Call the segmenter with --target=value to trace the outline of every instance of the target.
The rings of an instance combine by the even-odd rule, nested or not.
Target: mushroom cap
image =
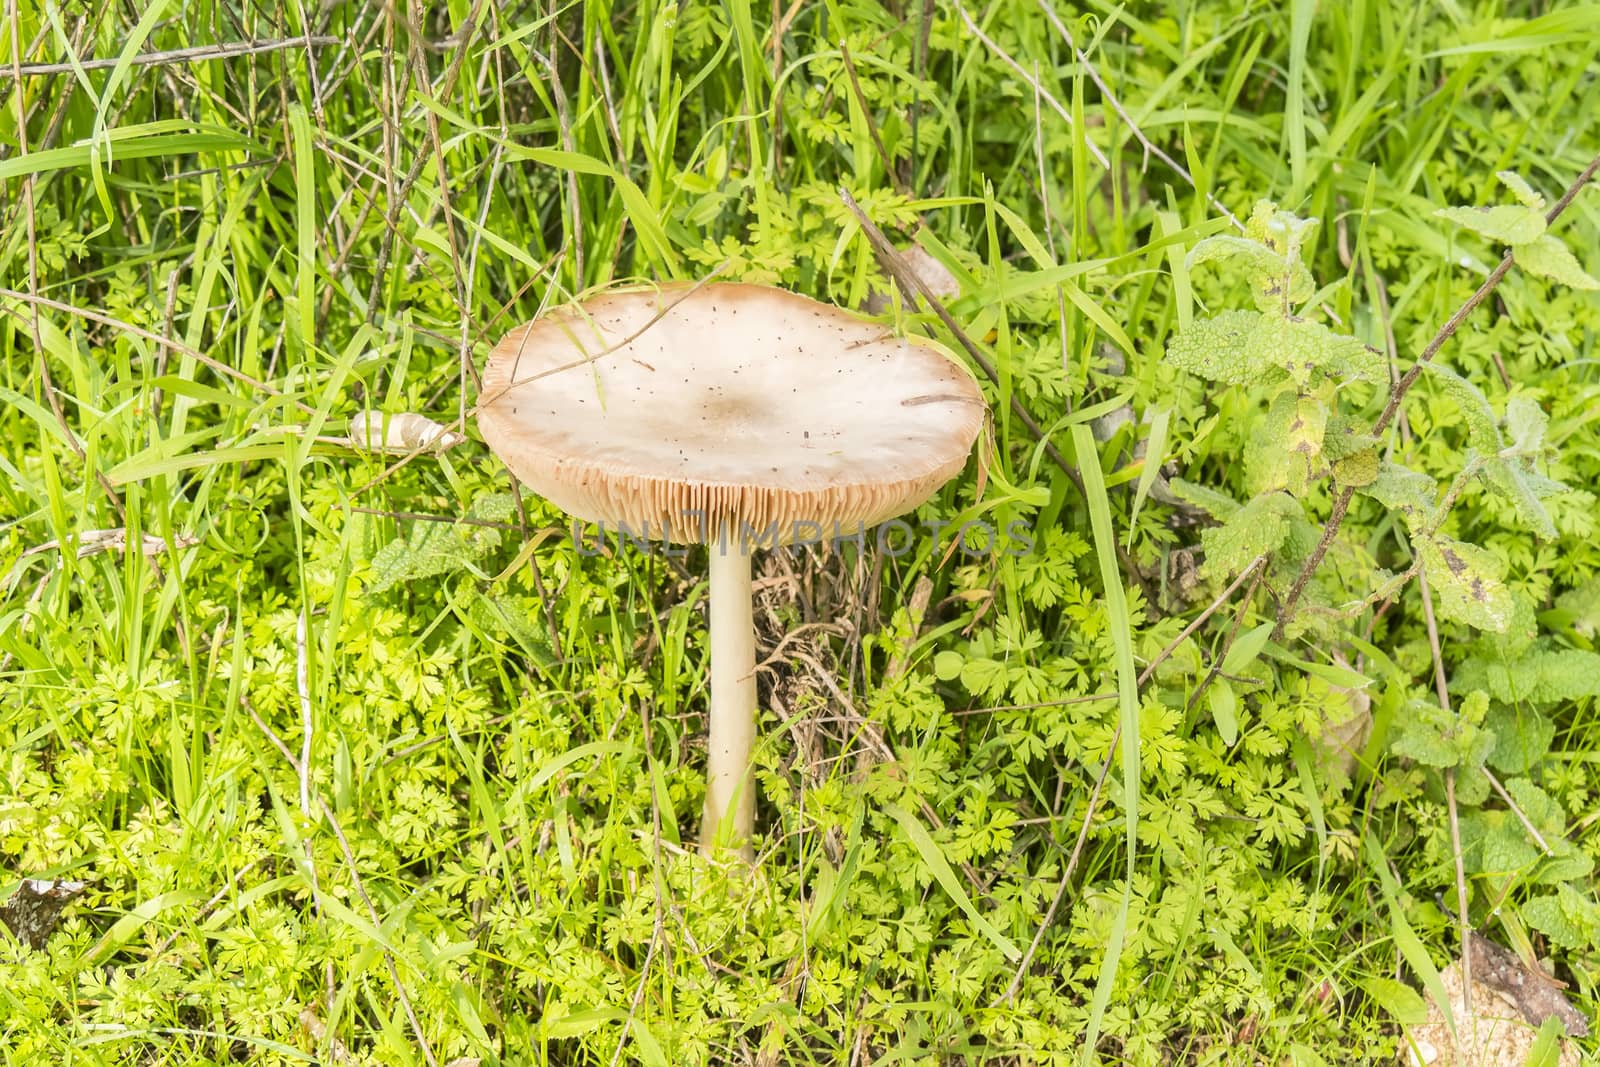
[[[962,469],[985,416],[982,396],[967,370],[928,342],[896,336],[887,326],[778,288],[741,282],[609,290],[576,305],[566,305],[510,331],[494,349],[484,374],[477,418],[484,440],[522,482],[573,516],[657,539],[692,544],[748,531],[762,543],[791,543],[816,529],[812,539],[879,523],[916,507]]]

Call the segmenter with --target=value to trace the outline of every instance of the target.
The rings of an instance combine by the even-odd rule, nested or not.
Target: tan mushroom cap
[[[918,505],[962,469],[985,416],[983,400],[969,373],[933,346],[894,335],[889,327],[781,289],[752,284],[721,283],[610,291],[512,329],[494,349],[484,375],[477,419],[487,444],[523,483],[577,518],[686,544],[747,528],[786,543],[818,524],[824,537],[885,521]]]

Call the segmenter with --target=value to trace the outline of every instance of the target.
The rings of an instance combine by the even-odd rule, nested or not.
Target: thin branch
[[[341,43],[341,38],[332,36],[301,37],[289,39],[244,42],[234,42],[144,53],[133,56],[127,62],[132,66],[149,66],[190,63],[316,46],[329,46]],[[0,69],[0,76],[15,80],[25,77],[71,73],[77,70],[112,69],[124,61],[119,58],[84,59],[75,64],[67,62],[30,64]]]

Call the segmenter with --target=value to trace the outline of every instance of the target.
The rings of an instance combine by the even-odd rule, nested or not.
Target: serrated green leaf
[[[1303,513],[1298,503],[1285,493],[1270,493],[1253,499],[1222,525],[1203,532],[1200,536],[1206,557],[1200,572],[1205,577],[1231,577],[1249,565],[1256,557],[1276,552],[1290,535],[1292,518]]]
[[[1375,499],[1389,509],[1400,512],[1414,530],[1432,511],[1438,495],[1438,485],[1430,476],[1391,462],[1380,462],[1378,474],[1369,484],[1358,487],[1360,492]]]
[[[1435,361],[1423,365],[1434,381],[1438,382],[1443,392],[1453,400],[1461,411],[1467,426],[1470,446],[1485,455],[1495,455],[1502,449],[1502,443],[1497,420],[1487,399],[1477,386],[1447,367]]]
[[[1282,379],[1284,371],[1304,386],[1320,373],[1337,381],[1360,380],[1382,385],[1388,381],[1388,367],[1384,356],[1354,338],[1333,332],[1319,323],[1232,308],[1206,320],[1198,320],[1168,342],[1167,361],[1187,372],[1228,384],[1271,384]]]
[[[1247,238],[1262,243],[1277,252],[1291,258],[1297,257],[1305,244],[1313,238],[1321,222],[1315,218],[1304,218],[1279,208],[1275,202],[1264,199],[1256,202],[1245,227]]]
[[[1523,393],[1508,399],[1504,421],[1505,431],[1512,445],[1518,452],[1536,453],[1542,448],[1549,418],[1537,401]]]
[[[1459,819],[1464,868],[1471,874],[1504,876],[1521,873],[1538,862],[1541,852],[1514,814],[1505,810],[1481,810],[1463,814]]]
[[[1222,520],[1226,520],[1237,514],[1241,509],[1242,505],[1228,495],[1199,484],[1178,478],[1169,479],[1169,489],[1178,499],[1200,508],[1213,517]]]
[[[1198,242],[1185,257],[1185,267],[1191,270],[1198,265],[1220,261],[1238,265],[1252,276],[1280,277],[1288,272],[1289,265],[1285,257],[1259,241],[1232,235],[1214,235]]]
[[[1178,368],[1209,380],[1238,385],[1270,382],[1283,376],[1281,369],[1275,365],[1277,353],[1252,342],[1263,320],[1260,312],[1230,309],[1210,318],[1193,322],[1189,328],[1174,336],[1168,343],[1166,360]]]
[[[1335,414],[1329,418],[1324,439],[1324,453],[1331,462],[1359,453],[1376,448],[1380,443],[1378,438],[1364,432],[1364,424],[1346,416]]]
[[[369,594],[379,594],[400,583],[433,577],[465,568],[499,547],[503,535],[497,527],[424,521],[418,521],[408,537],[392,540],[378,551],[370,561]],[[510,516],[513,503],[509,494],[493,493],[478,497],[468,510],[468,516],[483,521],[502,521]]]
[[[1376,449],[1370,448],[1341,458],[1333,464],[1333,477],[1341,484],[1356,488],[1370,486],[1378,478],[1381,466],[1379,455]]]
[[[1546,224],[1544,217],[1540,212],[1521,205],[1500,205],[1491,207],[1454,207],[1437,210],[1435,215],[1472,231],[1498,244],[1516,245],[1534,241],[1545,232]]]
[[[1513,246],[1516,264],[1529,272],[1575,289],[1586,290],[1600,289],[1600,282],[1586,272],[1578,260],[1564,243],[1552,235],[1544,234],[1534,240]]]
[[[1506,774],[1521,774],[1533,768],[1547,753],[1554,734],[1554,725],[1547,717],[1536,711],[1498,702],[1490,711],[1484,725],[1495,734],[1496,744],[1487,761],[1497,770]]]
[[[1555,703],[1600,696],[1600,654],[1578,649],[1527,651],[1508,662],[1488,662],[1474,658],[1463,664],[1459,673],[1463,685],[1483,686],[1498,701],[1507,702]]]
[[[1546,200],[1518,173],[1511,171],[1498,171],[1495,176],[1509,188],[1524,207],[1543,213],[1546,208]]]
[[[1298,495],[1322,472],[1321,454],[1323,437],[1329,413],[1327,405],[1318,397],[1285,392],[1275,398],[1266,415],[1254,423],[1244,456],[1247,486],[1255,494],[1285,489]]]
[[[1591,896],[1583,894],[1569,885],[1561,884],[1555,893],[1529,901],[1522,909],[1521,916],[1529,926],[1543,933],[1559,946],[1570,951],[1582,951],[1600,943],[1600,907]]]
[[[1482,480],[1495,492],[1511,501],[1519,519],[1540,536],[1550,540],[1557,538],[1558,532],[1534,485],[1535,475],[1517,460],[1495,456],[1484,461],[1481,473]]]
[[[501,634],[511,638],[533,662],[542,667],[554,666],[556,659],[548,633],[533,623],[529,612],[509,598],[496,597],[479,591],[472,603],[470,614],[474,622],[490,634]]]
[[[1474,769],[1480,767],[1494,746],[1494,737],[1489,731],[1466,720],[1462,715],[1427,701],[1411,701],[1399,718],[1397,733],[1392,745],[1395,753],[1432,767]]]
[[[1504,632],[1510,627],[1513,611],[1512,599],[1502,580],[1503,567],[1494,555],[1481,547],[1442,537],[1417,538],[1415,546],[1422,559],[1424,570],[1438,598],[1440,613],[1446,618],[1492,632]]]
[[[1388,362],[1382,354],[1353,337],[1335,332],[1320,323],[1294,318],[1273,320],[1268,318],[1263,326],[1262,344],[1269,344],[1282,351],[1278,361],[1298,382],[1309,383],[1317,372],[1336,381],[1360,380],[1375,384],[1387,384],[1389,380]]]

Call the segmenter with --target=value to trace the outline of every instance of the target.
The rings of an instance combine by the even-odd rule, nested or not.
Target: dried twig
[[[131,66],[149,66],[173,64],[186,64],[242,56],[263,54],[282,50],[339,44],[342,39],[334,36],[303,36],[296,38],[261,41],[230,42],[218,45],[207,45],[138,54],[127,60]],[[68,62],[29,64],[0,69],[0,75],[15,80],[25,77],[70,73],[76,70],[112,69],[123,61],[119,58],[99,58]]]

